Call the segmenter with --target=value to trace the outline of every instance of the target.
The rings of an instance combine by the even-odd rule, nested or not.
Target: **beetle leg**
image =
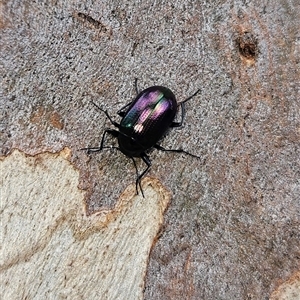
[[[105,113],[106,116],[112,124],[113,125],[118,128],[121,126],[117,123],[118,122],[113,121],[111,117],[109,116],[108,112],[100,107],[92,101],[92,104],[98,109],[104,113]]]
[[[179,122],[172,122],[170,126],[171,127],[178,127],[182,126],[183,121],[185,116],[185,108],[184,104],[195,96],[202,90],[200,89],[195,92],[195,93],[179,103],[178,105],[182,106],[181,107],[181,121]]]
[[[181,127],[185,116],[185,104],[182,102],[180,103],[179,104],[181,108],[181,118],[180,122],[172,122],[170,126],[171,127]]]
[[[99,152],[103,150],[103,149],[110,148],[121,150],[117,147],[113,146],[104,146],[105,138],[105,137],[107,133],[110,134],[115,137],[118,137],[119,132],[116,130],[110,129],[106,129],[103,134],[101,141],[100,147],[93,147],[83,148],[79,150],[87,150],[87,154],[89,154],[93,152]]]
[[[144,161],[147,166],[145,170],[143,171],[141,175],[138,174],[138,170],[136,164],[136,163],[133,157],[130,158],[134,161],[133,162],[136,170],[136,177],[137,175],[136,184],[136,191],[138,195],[138,187],[139,185],[143,198],[144,196],[143,190],[141,185],[141,181],[143,177],[149,170],[151,166],[151,162],[149,157],[144,153],[140,155],[143,161]]]
[[[198,94],[201,90],[202,89],[200,89],[195,92],[195,93],[184,100],[179,103],[184,103],[188,101]]]
[[[125,109],[133,103],[131,102],[127,104],[120,109],[117,113],[119,116],[124,117],[126,113],[127,109]],[[134,82],[136,94],[139,94],[137,83],[137,80],[139,79],[135,78],[135,84]]]
[[[127,110],[124,110],[133,102],[131,102],[127,104],[120,109],[117,113],[119,116],[124,117]]]
[[[142,192],[143,198],[144,196],[140,183],[138,181],[139,176],[138,171],[138,169],[135,161],[133,157],[129,157],[132,159],[134,166],[136,170],[136,178],[137,176],[136,183],[136,194],[138,194],[138,183],[140,186],[140,188]]]
[[[135,87],[136,93],[138,96],[139,93],[137,84],[138,78],[135,78]]]
[[[163,147],[157,144],[155,144],[154,147],[155,148],[158,150],[166,152],[172,152],[183,153],[190,156],[197,158],[201,158],[198,156],[193,154],[186,151],[182,149],[166,149]]]

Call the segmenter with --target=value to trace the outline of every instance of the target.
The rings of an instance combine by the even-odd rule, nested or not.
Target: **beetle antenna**
[[[180,103],[184,103],[188,101],[198,94],[201,90],[200,88],[199,90],[197,90],[194,94],[190,96],[186,99],[180,102]]]
[[[105,110],[103,109],[92,101],[91,101],[94,106],[98,109],[103,112],[112,124],[113,125],[118,128],[121,126],[116,122],[112,120],[107,111],[108,110]]]

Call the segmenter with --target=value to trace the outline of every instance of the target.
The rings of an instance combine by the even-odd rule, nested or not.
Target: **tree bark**
[[[1,144],[1,214],[2,226],[1,299],[83,298],[88,299],[284,299],[293,299],[292,294],[299,295],[300,161],[300,76],[299,72],[300,50],[300,5],[298,0],[255,1],[176,1],[172,2],[134,1],[2,1],[0,26],[1,48],[0,64]],[[108,110],[113,119],[119,122],[117,111],[135,98],[135,77],[140,90],[153,85],[163,85],[171,89],[179,102],[201,89],[200,93],[187,103],[183,128],[170,130],[160,145],[171,150],[181,148],[200,157],[200,159],[174,153],[150,152],[152,167],[144,181],[145,197],[135,195],[135,169],[131,160],[113,149],[90,155],[78,149],[99,145],[104,130],[111,125],[104,114],[96,110],[91,101]],[[107,145],[117,146],[116,139],[107,139]],[[144,163],[137,159],[138,171],[142,171]]]

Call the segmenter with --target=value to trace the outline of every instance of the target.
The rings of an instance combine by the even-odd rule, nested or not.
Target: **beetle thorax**
[[[127,156],[132,157],[140,157],[141,155],[146,149],[135,140],[131,137],[129,137],[120,133],[118,137],[118,142],[121,152]]]

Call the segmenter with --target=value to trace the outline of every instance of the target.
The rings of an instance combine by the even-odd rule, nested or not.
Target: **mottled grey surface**
[[[299,65],[300,57],[300,9],[299,0],[253,1],[161,1],[5,1],[1,2],[0,39],[1,152],[3,156],[15,147],[32,154],[47,150],[57,151],[68,145],[73,151],[73,162],[82,172],[81,187],[90,190],[90,197],[87,204],[91,212],[104,206],[112,206],[120,193],[130,183],[134,181],[135,171],[131,161],[120,153],[107,151],[88,157],[78,149],[99,144],[103,131],[110,123],[90,103],[90,99],[108,109],[112,115],[135,96],[133,80],[137,77],[140,89],[156,84],[168,86],[181,101],[201,87],[202,93],[188,103],[184,127],[172,130],[161,144],[168,148],[182,148],[201,156],[200,160],[170,153],[151,152],[153,166],[149,175],[156,176],[173,194],[173,199],[166,216],[161,235],[151,254],[145,286],[145,299],[266,299],[280,281],[284,280],[299,268],[300,250],[300,181],[300,141]]]

